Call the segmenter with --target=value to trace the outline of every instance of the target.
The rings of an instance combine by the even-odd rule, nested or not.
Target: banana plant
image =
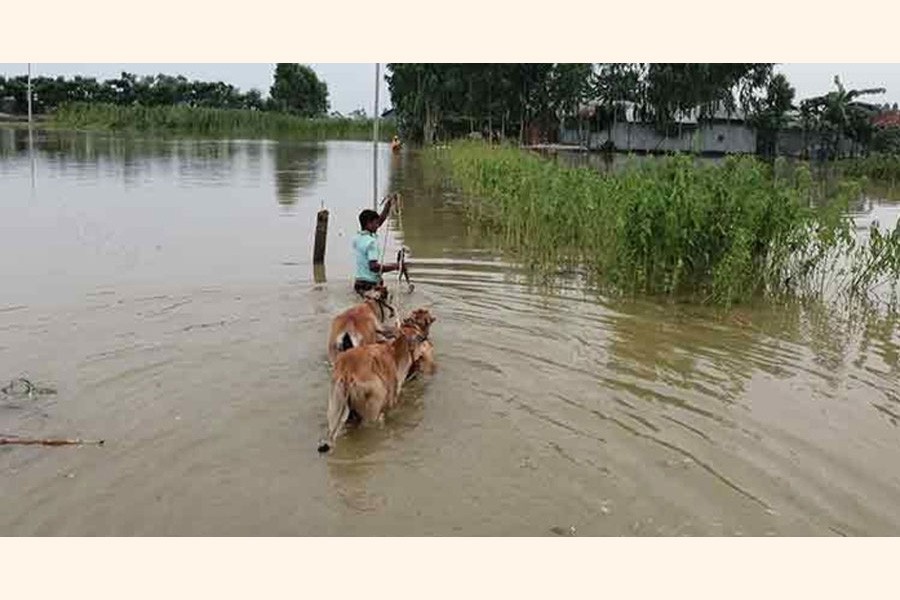
[[[869,121],[870,111],[866,105],[856,100],[862,96],[884,93],[886,88],[846,89],[841,82],[839,76],[834,76],[834,84],[837,89],[824,95],[804,100],[801,104],[801,112],[806,115],[812,127],[820,132],[826,140],[829,157],[834,158],[838,157],[840,140],[843,136],[858,144],[865,145],[871,137],[872,127]]]

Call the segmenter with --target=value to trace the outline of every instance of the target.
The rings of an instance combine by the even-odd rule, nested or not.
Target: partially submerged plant
[[[770,165],[751,157],[729,157],[720,165],[703,164],[683,155],[633,165],[605,175],[587,168],[566,168],[510,147],[491,147],[476,143],[460,143],[445,151],[433,151],[429,159],[446,166],[454,183],[466,197],[466,213],[473,223],[536,269],[587,267],[593,280],[608,292],[670,296],[726,305],[762,296],[820,296],[834,292],[863,296],[880,286],[897,284],[900,232],[871,233],[865,242],[857,241],[847,206],[862,193],[858,181],[842,181],[830,189],[818,183],[804,165],[788,171],[781,163]]]

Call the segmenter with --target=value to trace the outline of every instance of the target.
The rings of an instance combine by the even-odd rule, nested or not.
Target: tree
[[[455,135],[478,129],[494,132],[495,123],[499,123],[501,132],[505,134],[508,125],[518,124],[520,138],[524,139],[526,130],[534,127],[543,135],[555,132],[559,122],[566,112],[575,110],[588,93],[591,73],[591,64],[562,64],[540,63],[507,64],[390,63],[386,76],[400,127],[405,136],[430,144],[439,131]]]
[[[161,106],[183,105],[217,108],[230,108],[261,109],[264,104],[261,93],[256,89],[243,94],[232,85],[221,82],[188,81],[184,76],[171,76],[163,74],[141,77],[123,72],[120,77],[100,82],[93,78],[76,76],[71,79],[39,77],[33,78],[34,112],[38,114],[49,112],[64,104],[78,102],[124,105]],[[0,77],[0,99],[11,96],[14,113],[23,113],[27,111],[27,77],[20,76],[9,79]]]
[[[593,65],[589,63],[560,63],[554,64],[549,76],[550,99],[557,118],[561,122],[566,115],[575,114],[580,106],[587,98],[590,92],[593,75]]]
[[[388,70],[387,79],[392,102],[398,113],[400,127],[404,134],[428,144],[432,143],[446,98],[443,87],[449,65],[421,63],[392,63],[387,65]]]
[[[438,130],[457,135],[480,128],[494,131],[494,124],[499,120],[502,133],[517,127],[520,141],[536,137],[551,138],[565,116],[576,115],[579,107],[593,92],[603,105],[605,122],[611,127],[626,100],[633,102],[644,119],[667,125],[682,114],[695,111],[700,120],[711,118],[720,108],[733,113],[739,106],[747,111],[764,91],[772,76],[771,63],[601,64],[596,72],[592,64],[554,63],[478,64],[390,63],[386,76],[400,127],[406,137],[430,143]]]
[[[327,84],[319,79],[311,68],[305,65],[294,63],[278,63],[275,68],[273,84],[270,89],[270,95],[276,108],[283,111],[306,117],[317,117],[325,115],[329,108]]]
[[[750,121],[757,129],[759,151],[764,155],[773,156],[777,153],[777,133],[787,125],[788,119],[787,113],[794,108],[793,101],[796,92],[782,73],[772,76],[767,86],[765,96],[754,101]]]
[[[642,86],[645,69],[642,64],[632,63],[601,63],[594,79],[594,92],[603,109],[599,123],[606,123],[608,139],[612,140],[612,128],[622,115],[624,102],[636,103],[642,99]]]
[[[698,120],[710,119],[720,108],[731,114],[739,107],[746,111],[750,109],[755,95],[766,86],[771,76],[773,64],[769,63],[650,63],[646,68],[642,90],[641,106],[644,116],[660,124],[670,122],[679,115],[696,110]]]
[[[252,87],[245,95],[243,101],[243,108],[251,110],[262,110],[264,106],[264,102],[260,91]]]
[[[873,151],[886,154],[900,155],[900,127],[894,126],[881,127],[876,129],[872,136],[870,147]]]
[[[885,93],[885,88],[874,88],[858,90],[846,90],[842,84],[839,77],[835,75],[834,82],[837,89],[824,95],[804,100],[801,104],[801,113],[806,127],[818,132],[824,139],[826,152],[829,158],[837,158],[840,154],[840,140],[845,137],[851,140],[855,146],[867,147],[871,140],[873,129],[870,119],[872,109],[857,100],[860,96]],[[853,149],[850,154],[856,154]]]

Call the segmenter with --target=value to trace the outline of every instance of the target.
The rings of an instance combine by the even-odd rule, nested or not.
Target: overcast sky
[[[143,75],[164,73],[174,75],[180,74],[190,79],[225,81],[245,91],[255,87],[266,94],[272,82],[273,64],[219,64],[213,63],[199,64],[146,63],[138,64],[32,64],[33,75],[53,76],[62,75],[66,76],[83,75],[104,79],[116,77],[123,71]],[[900,64],[788,64],[776,65],[776,70],[784,73],[796,89],[798,99],[823,94],[833,89],[833,77],[838,74],[846,88],[862,88],[883,87],[888,89],[886,94],[865,98],[874,103],[900,103]],[[328,63],[311,65],[318,75],[327,82],[332,110],[347,113],[358,108],[364,108],[368,114],[372,113],[374,92],[375,64]],[[7,76],[26,73],[27,65],[0,63],[0,74]],[[382,108],[390,105],[389,93],[382,77],[380,88],[380,104]]]

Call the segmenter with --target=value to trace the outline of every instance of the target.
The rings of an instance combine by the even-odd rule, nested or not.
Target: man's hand
[[[379,226],[386,220],[390,213],[391,209],[396,193],[391,195],[386,198],[382,211],[380,215]]]
[[[376,272],[387,273],[396,271],[401,267],[396,263],[381,264],[374,260],[369,262],[369,267],[371,271]]]

